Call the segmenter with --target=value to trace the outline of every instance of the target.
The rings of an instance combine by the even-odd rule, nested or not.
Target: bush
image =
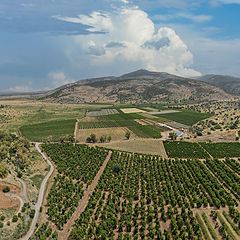
[[[33,209],[32,209],[29,215],[31,219],[32,218],[33,219],[35,214],[35,210]]]
[[[88,138],[87,136],[86,142],[89,143],[96,143],[97,142],[97,138],[95,134],[91,134]]]
[[[121,170],[121,167],[118,165],[114,165],[112,168],[113,173],[114,173],[118,174]]]
[[[9,186],[4,186],[3,190],[1,190],[5,193],[8,193],[10,190]]]
[[[12,223],[13,221],[14,223],[18,221],[18,216],[16,215],[14,215],[12,219]]]

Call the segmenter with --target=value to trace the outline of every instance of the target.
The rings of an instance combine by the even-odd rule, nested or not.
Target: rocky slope
[[[195,101],[227,99],[233,98],[232,95],[217,87],[202,81],[194,79],[185,78],[173,75],[167,73],[151,72],[144,70],[140,70],[118,77],[107,77],[83,80],[81,80],[72,84],[68,84],[46,94],[43,98],[44,100],[48,100],[56,102],[75,103],[109,103],[122,102],[126,103],[129,102],[133,103],[146,102],[154,102],[162,100],[168,101],[179,100],[191,100]]]

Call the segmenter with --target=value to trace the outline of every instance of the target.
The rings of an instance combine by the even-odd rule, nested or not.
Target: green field
[[[76,119],[69,119],[67,120],[60,120],[52,121],[41,123],[29,125],[27,125],[20,127],[20,131],[22,135],[31,141],[44,141],[48,139],[48,137],[52,137],[52,141],[59,141],[61,138],[67,136],[65,135],[73,136],[74,132],[75,125]]]
[[[180,112],[176,113],[172,113],[159,115],[159,117],[163,118],[180,123],[182,124],[191,126],[200,121],[210,117],[213,115],[209,113],[202,113],[189,110],[180,110]]]
[[[166,129],[149,125],[145,125],[135,124],[137,125],[128,127],[131,131],[139,137],[146,138],[161,138],[161,132],[162,132]]]
[[[201,143],[201,147],[202,146],[208,151],[211,156],[215,158],[240,157],[240,143],[236,142],[228,143],[224,142],[226,143]]]
[[[119,121],[130,120],[139,119],[143,119],[147,117],[144,117],[137,113],[131,113],[127,114],[121,113],[119,114],[115,114],[104,116],[100,116],[96,118],[100,121],[104,121],[108,120],[106,121],[112,120]]]
[[[165,141],[164,144],[168,157],[173,158],[190,158],[195,159],[193,158],[203,159],[207,159],[211,157],[203,150],[203,149],[198,143],[182,142],[176,141]]]

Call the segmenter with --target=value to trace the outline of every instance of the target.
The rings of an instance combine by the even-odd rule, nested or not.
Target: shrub
[[[4,186],[3,190],[1,190],[5,193],[8,193],[10,190],[9,186]]]
[[[13,221],[14,223],[18,221],[18,216],[16,215],[14,215],[12,219],[12,223]]]

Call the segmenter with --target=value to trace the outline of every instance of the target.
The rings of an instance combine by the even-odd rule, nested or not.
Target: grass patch
[[[34,185],[39,189],[40,189],[41,184],[44,178],[44,176],[42,175],[33,175],[35,176],[31,177],[31,179]]]
[[[44,141],[48,139],[48,137],[52,137],[52,141],[57,141],[61,139],[61,137],[63,137],[67,135],[71,135],[72,136],[74,132],[75,124],[76,120],[74,119],[71,119],[67,120],[60,120],[52,121],[41,123],[29,125],[27,125],[20,127],[20,130],[23,136],[27,138],[28,140],[33,141]]]
[[[164,144],[168,157],[173,158],[183,158],[202,159],[208,159],[209,157],[209,156],[198,144],[198,143],[183,142],[177,141],[165,141]]]
[[[161,114],[161,117],[169,120],[177,122],[183,124],[191,126],[202,120],[203,120],[212,116],[212,114],[208,113],[202,113],[194,111],[188,110],[180,110],[180,112],[176,113]]]

